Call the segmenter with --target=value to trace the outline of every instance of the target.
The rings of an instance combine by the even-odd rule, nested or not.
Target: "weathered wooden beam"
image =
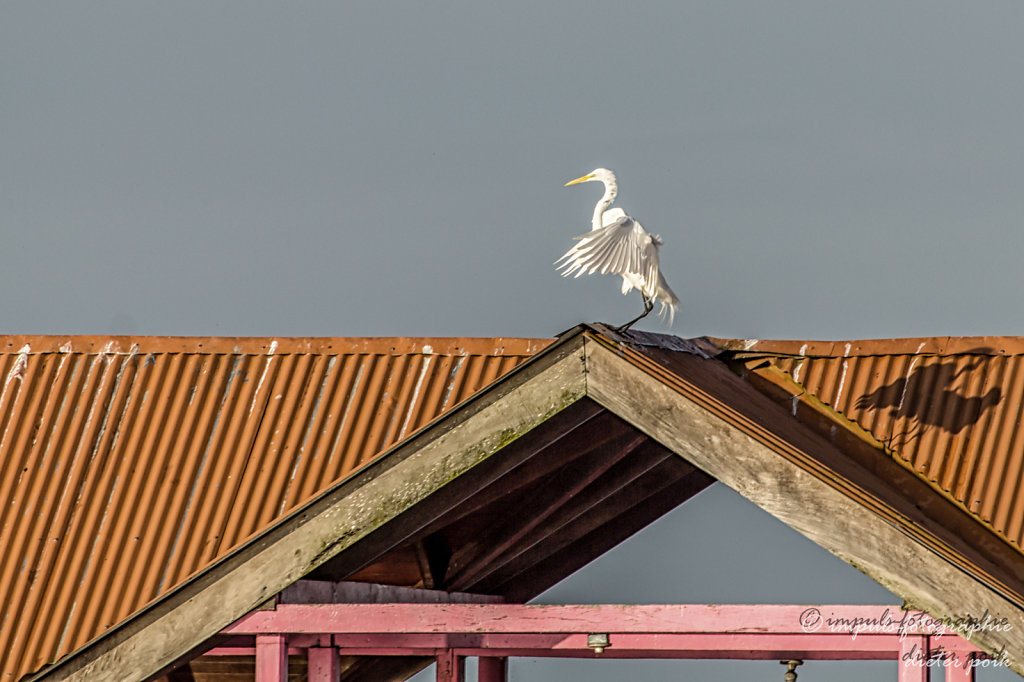
[[[622,457],[596,477],[583,489],[576,492],[560,506],[540,507],[537,515],[529,525],[529,538],[514,545],[514,550],[476,559],[472,570],[466,572],[469,577],[456,584],[460,587],[472,585],[474,589],[488,593],[523,568],[529,567],[608,521],[619,516],[643,498],[639,496],[633,497],[615,509],[610,509],[610,500],[618,491],[629,487],[670,458],[676,459],[670,464],[678,464],[678,458],[671,452],[634,431],[633,438],[640,435],[643,441],[628,454],[622,451]],[[669,482],[677,469],[672,466],[664,467],[658,482]],[[571,477],[577,477],[574,468],[564,472]],[[634,493],[647,493],[646,489],[635,489]],[[530,498],[530,513],[535,514]],[[595,453],[593,459],[597,460],[602,455]]]
[[[1020,569],[1020,548],[1009,543],[978,522],[978,518],[934,488],[930,482],[924,480],[900,457],[880,453],[882,444],[852,424],[839,427],[845,418],[805,393],[804,387],[794,381],[792,376],[777,367],[766,364],[756,370],[742,369],[743,379],[795,417],[796,421],[829,439],[841,453],[842,458],[822,457],[822,462],[838,475],[861,484],[867,492],[889,504],[913,524],[963,555],[963,559],[978,571],[1001,583],[1003,588],[1014,591],[1016,603],[1024,603],[1024,573]],[[736,361],[731,364],[736,372],[743,363]],[[866,469],[871,476],[863,475]]]
[[[502,603],[502,597],[493,595],[412,588],[398,586],[344,581],[336,582],[303,579],[298,581],[281,592],[276,599],[277,604],[382,603]]]
[[[524,489],[535,485],[556,471],[586,455],[594,448],[621,436],[632,428],[622,420],[590,400],[582,399],[569,410],[545,423],[543,439],[532,437],[527,441],[535,450],[535,455],[474,493],[472,504],[459,506],[429,525],[425,532],[434,532],[457,523],[481,509],[509,498]]]
[[[344,580],[398,547],[419,537],[426,536],[448,524],[448,519],[465,513],[468,508],[476,508],[476,503],[466,504],[482,489],[486,489],[531,461],[553,441],[561,437],[565,431],[600,411],[591,401],[582,398],[542,423],[544,428],[531,428],[517,434],[516,439],[504,447],[500,458],[483,458],[471,468],[453,476],[439,488],[378,526],[373,533],[346,547],[344,553],[321,564],[308,576],[317,579]],[[493,423],[491,437],[501,442],[503,437],[510,437],[508,428],[500,429]]]
[[[679,477],[670,469],[659,475],[653,472],[630,485],[589,516],[552,537],[534,552],[523,554],[514,564],[507,567],[500,586],[487,584],[473,587],[501,594],[511,601],[524,601],[543,591],[612,548],[712,484],[715,480],[704,473],[690,467]]]
[[[586,386],[581,336],[572,337],[520,367],[486,392],[471,399],[348,478],[317,499],[120,626],[32,678],[33,682],[67,680],[79,682],[130,682],[154,677],[195,655],[219,631],[344,550],[352,550],[349,562],[367,561],[408,538],[422,526],[462,501],[454,496],[423,506],[425,515],[403,514],[458,481],[468,481],[480,487],[518,463],[514,457],[491,458],[585,396]],[[472,474],[481,464],[490,463],[483,480],[475,480]]]
[[[537,536],[536,529],[553,516],[560,514],[564,506],[642,444],[647,438],[644,434],[634,431],[623,435],[593,451],[581,466],[564,467],[535,489],[529,497],[528,507],[520,508],[516,514],[506,515],[504,522],[492,526],[458,552],[453,559],[453,574],[449,577],[453,586],[474,585],[482,577],[498,570],[504,561],[512,558],[517,554],[509,551],[523,542],[527,536]]]
[[[910,525],[901,526],[857,486],[833,477],[815,459],[826,451],[833,460],[843,458],[831,443],[793,421],[783,408],[751,389],[719,363],[694,359],[698,383],[679,372],[671,373],[635,354],[629,358],[592,339],[586,345],[589,396],[805,536],[869,576],[913,605],[936,616],[950,618],[988,613],[1015,623],[1024,622],[1024,608],[953,564]],[[999,631],[992,629],[977,633],[973,640],[992,654],[1005,647],[1015,671],[1024,674],[1024,631],[1020,628]],[[699,381],[714,383],[716,393],[729,393],[729,405],[722,404],[699,385]],[[753,421],[743,413],[749,405],[749,412],[764,416],[764,422]]]

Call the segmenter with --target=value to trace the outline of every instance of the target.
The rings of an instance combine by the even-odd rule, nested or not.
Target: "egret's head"
[[[565,186],[586,182],[596,181],[603,182],[607,185],[615,186],[615,177],[611,170],[603,168],[597,168],[588,174],[576,179],[569,181]]]

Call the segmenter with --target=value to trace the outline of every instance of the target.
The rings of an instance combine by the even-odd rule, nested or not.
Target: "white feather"
[[[641,291],[646,298],[661,303],[659,314],[663,318],[667,315],[671,325],[679,300],[667,283],[659,268],[659,248],[663,242],[660,236],[647,233],[639,222],[629,216],[620,208],[608,208],[617,194],[617,186],[613,172],[604,169],[597,169],[590,174],[570,183],[601,181],[605,186],[605,192],[595,208],[592,224],[593,228],[589,233],[575,237],[577,243],[555,263],[562,275],[578,277],[585,274],[613,274],[623,277],[621,292],[624,296],[634,289]]]

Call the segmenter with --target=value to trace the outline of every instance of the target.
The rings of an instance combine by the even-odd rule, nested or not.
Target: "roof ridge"
[[[228,354],[259,355],[291,354],[474,355],[496,355],[525,356],[532,355],[553,342],[554,338],[494,337],[299,337],[265,336],[235,337],[225,336],[65,335],[0,335],[0,355],[21,354],[74,353],[92,355],[126,355],[158,353]]]
[[[804,340],[732,339],[705,337],[706,341],[720,349],[722,353],[739,354],[808,357],[855,357],[897,355],[935,355],[940,356],[963,355],[1010,356],[1024,355],[1024,336],[938,336],[850,340]]]

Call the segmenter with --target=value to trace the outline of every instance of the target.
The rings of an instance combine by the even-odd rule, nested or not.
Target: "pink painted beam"
[[[310,647],[307,651],[308,671],[307,682],[340,682],[340,669],[337,651],[332,647]]]
[[[469,632],[510,633],[521,632],[720,633],[767,632],[785,634],[848,632],[859,624],[863,633],[878,632],[878,620],[888,624],[888,632],[898,632],[902,613],[896,607],[872,606],[729,605],[596,605],[544,606],[505,604],[282,604],[272,611],[254,611],[224,630],[224,634],[299,633],[446,633]],[[907,634],[930,634],[937,625],[918,611],[907,630]]]
[[[635,633],[610,633],[612,644],[598,657],[613,658],[727,658],[769,660],[782,657],[826,660],[896,660],[900,649],[899,635],[861,635],[856,638],[846,635],[745,633],[639,634]],[[394,634],[371,634],[357,635],[334,635],[334,644],[343,655],[396,655],[403,650],[430,653],[436,651],[451,648],[470,656],[487,656],[489,651],[501,656],[544,656],[595,657],[593,650],[587,646],[587,634],[471,633],[447,634],[426,633]]]
[[[287,682],[287,645],[285,637],[279,634],[265,634],[256,637],[256,682]]]
[[[225,646],[215,647],[204,652],[200,655],[207,656],[256,656],[256,648],[254,644],[253,646]],[[302,648],[289,646],[287,650],[288,655],[305,655],[306,649]]]

